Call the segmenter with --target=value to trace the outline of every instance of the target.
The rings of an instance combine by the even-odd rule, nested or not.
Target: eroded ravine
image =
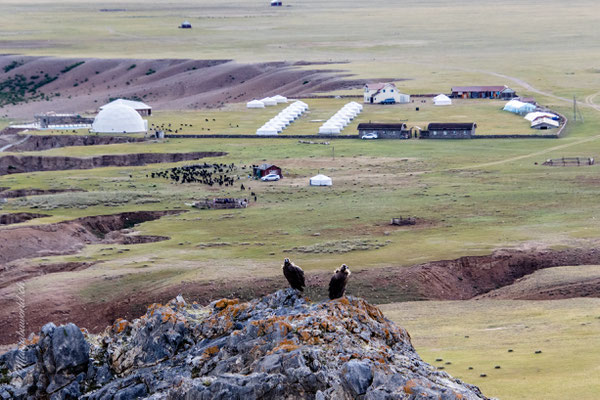
[[[190,152],[186,153],[147,153],[104,155],[82,158],[77,157],[61,156],[13,155],[8,155],[0,157],[0,175],[23,173],[41,171],[54,171],[84,169],[91,169],[105,167],[143,166],[148,164],[161,163],[172,163],[184,161],[196,160],[208,157],[219,157],[227,154],[223,152]]]
[[[165,240],[166,236],[143,236],[129,235],[120,231],[133,227],[140,223],[155,220],[167,215],[177,214],[186,211],[180,210],[167,210],[165,211],[149,211],[127,212],[109,215],[90,216],[58,223],[42,225],[31,225],[0,229],[0,266],[19,259],[40,257],[44,256],[72,254],[78,252],[86,245],[96,243],[119,243],[128,244],[145,243],[160,240]],[[3,278],[0,271],[0,282]]]

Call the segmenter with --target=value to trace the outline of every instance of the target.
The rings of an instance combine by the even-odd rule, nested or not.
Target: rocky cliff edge
[[[131,322],[119,319],[101,335],[91,335],[72,324],[57,327],[51,323],[44,326],[39,335],[31,337],[18,348],[0,356],[0,399],[7,399],[171,399],[366,399],[373,400],[396,399],[486,399],[477,387],[462,382],[422,361],[413,347],[408,333],[384,317],[380,310],[362,299],[349,296],[332,301],[312,303],[293,289],[286,289],[246,303],[228,299],[217,300],[206,307],[188,303],[180,296],[165,305],[153,304],[142,317]]]

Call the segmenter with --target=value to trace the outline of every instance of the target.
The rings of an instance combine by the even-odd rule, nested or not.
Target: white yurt
[[[261,101],[257,100],[252,100],[252,101],[246,103],[247,108],[265,108],[265,104]]]
[[[332,184],[332,180],[331,178],[327,176],[322,174],[319,174],[309,179],[311,180],[309,181],[311,186],[331,186]]]
[[[265,98],[260,100],[260,101],[264,103],[265,106],[272,106],[277,105],[277,101],[275,99],[268,97]]]
[[[283,103],[287,103],[288,101],[289,100],[285,97],[281,95],[277,95],[272,97],[278,104]]]
[[[452,103],[451,99],[447,96],[443,94],[441,94],[433,98],[434,105],[438,106],[447,105],[451,105]]]
[[[92,127],[92,132],[103,133],[132,133],[147,132],[147,121],[143,120],[138,112],[131,107],[121,104],[103,108],[95,118]]]

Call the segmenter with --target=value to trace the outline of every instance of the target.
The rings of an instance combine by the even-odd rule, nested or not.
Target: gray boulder
[[[165,305],[152,305],[142,317],[133,321],[118,320],[101,335],[88,335],[72,324],[57,327],[53,324],[44,325],[36,343],[0,356],[0,373],[8,384],[0,388],[0,398],[64,400],[78,398],[86,400],[131,399],[244,399],[308,399],[328,400],[361,399],[370,400],[415,399],[469,400],[486,399],[477,387],[463,383],[422,361],[412,346],[408,333],[385,318],[379,309],[361,299],[348,296],[331,301],[312,303],[291,288],[245,303],[229,299],[216,301],[205,307],[186,302],[181,296]],[[32,364],[23,369],[16,369],[17,354]]]

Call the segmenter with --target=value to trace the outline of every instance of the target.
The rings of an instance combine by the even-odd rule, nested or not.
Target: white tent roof
[[[116,104],[101,110],[95,118],[92,127],[92,132],[107,133],[128,133],[147,132],[147,122],[143,120],[138,112],[131,107],[120,104]]]
[[[277,104],[277,102],[275,99],[268,97],[265,98],[260,100],[260,101],[264,103],[265,106],[272,106]]]
[[[529,121],[531,122],[540,117],[547,117],[551,119],[554,118],[559,117],[556,115],[551,113],[545,112],[529,112],[524,118]]]
[[[246,103],[247,108],[264,108],[265,106],[265,105],[262,101],[256,100],[252,100],[252,101]]]
[[[526,113],[534,111],[537,107],[529,103],[524,103],[520,101],[516,100],[513,99],[506,103],[506,104],[502,110],[507,111],[515,113]]]
[[[531,122],[531,127],[534,128],[539,125],[543,125],[544,124],[558,128],[560,126],[559,121],[544,117],[541,117]]]
[[[134,109],[135,110],[140,110],[153,109],[150,106],[142,102],[129,100],[125,99],[118,99],[111,102],[100,107],[99,109],[102,110],[106,107],[118,105],[123,105],[128,106]]]
[[[274,127],[269,125],[265,125],[257,130],[257,135],[262,136],[270,136],[275,135],[275,137],[278,133],[278,129]]]
[[[332,180],[331,178],[327,176],[322,174],[318,174],[310,179],[310,185],[313,186],[331,186],[332,184]]]
[[[452,104],[452,103],[451,99],[447,96],[443,94],[441,94],[433,98],[433,101],[435,105],[448,105]]]
[[[280,95],[277,95],[272,97],[277,103],[287,103],[288,99],[285,97]]]

